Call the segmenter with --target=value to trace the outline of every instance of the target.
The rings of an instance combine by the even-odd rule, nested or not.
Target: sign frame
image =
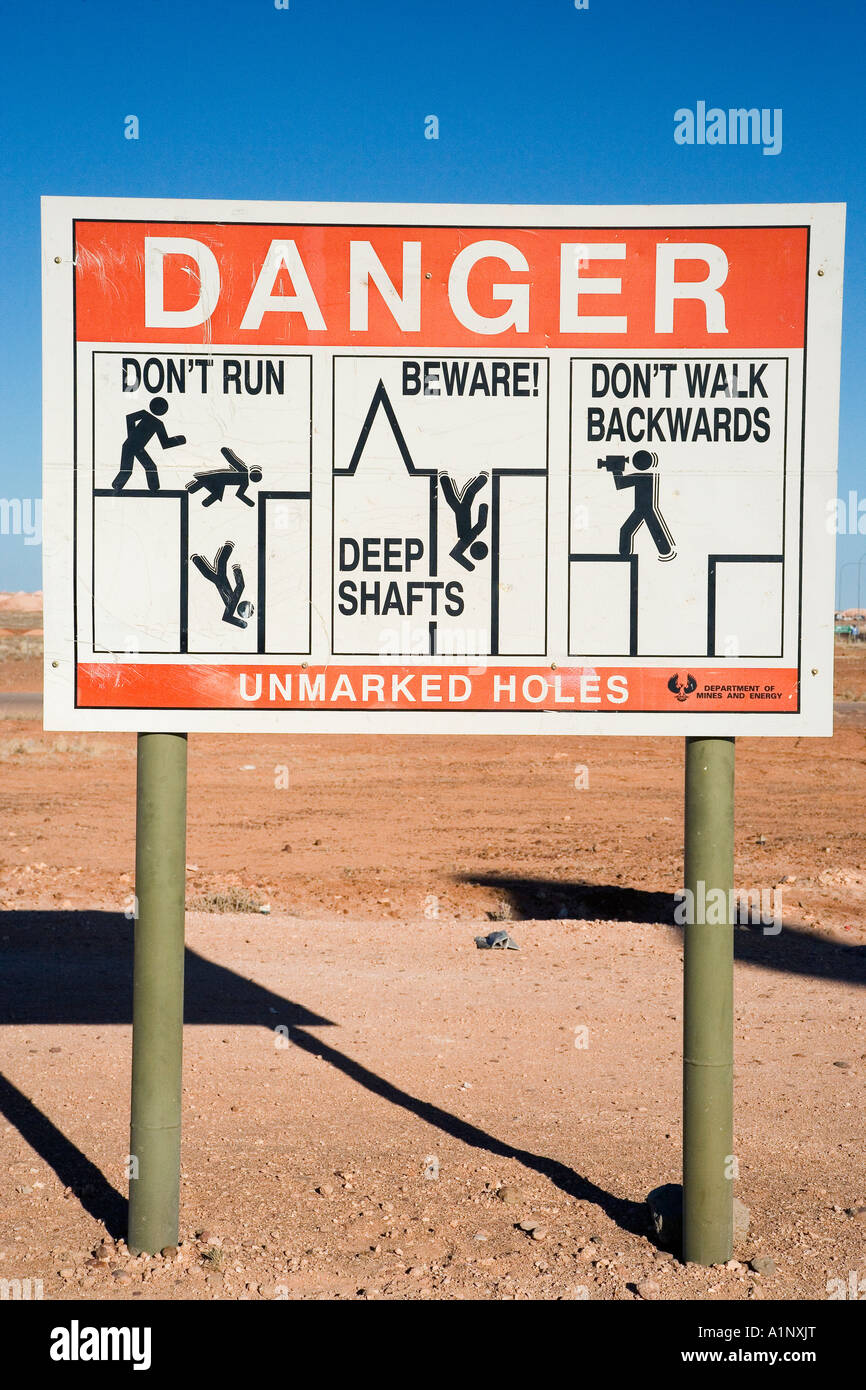
[[[293,733],[547,734],[721,736],[826,736],[832,732],[833,628],[835,537],[830,519],[836,491],[844,204],[815,204],[592,207],[556,206],[255,202],[51,197],[43,200],[45,729]],[[652,711],[594,703],[606,672],[628,672],[640,658],[569,657],[561,565],[570,550],[568,506],[560,506],[569,474],[570,425],[550,409],[548,488],[558,479],[559,495],[547,498],[551,636],[545,654],[530,665],[485,653],[467,661],[488,693],[495,673],[505,667],[498,689],[507,689],[511,671],[549,681],[544,709],[496,707],[463,709],[403,704],[363,709],[344,698],[328,709],[236,704],[229,708],[84,703],[82,696],[83,655],[75,621],[83,582],[73,556],[80,424],[76,386],[76,224],[84,222],[163,224],[265,224],[269,227],[494,228],[508,230],[562,230],[562,241],[609,228],[618,231],[755,228],[807,228],[804,333],[798,484],[802,549],[796,587],[799,604],[797,699],[783,711],[720,708],[699,712],[688,698]],[[273,354],[312,354],[310,554],[333,556],[328,537],[331,521],[333,396],[329,385],[337,356],[406,358],[409,354],[381,343],[308,346],[283,340],[263,345]],[[365,666],[364,657],[335,656],[315,644],[303,661],[221,659],[222,667],[307,675],[308,689],[318,673]],[[518,349],[521,357],[544,357],[559,370],[561,393],[565,360],[618,355],[607,334],[597,347],[589,334],[579,350],[568,346]],[[716,681],[745,667],[671,656],[651,659],[667,679],[716,672]],[[496,337],[478,338],[474,348],[458,342],[418,343],[416,334],[410,355],[475,358],[496,354]],[[449,673],[459,664],[431,654],[388,658],[388,669]],[[104,701],[123,699],[123,671],[95,677]],[[323,563],[316,562],[311,612],[330,608]],[[127,351],[167,352],[164,342],[125,343]],[[579,696],[577,708],[552,703],[553,691]],[[792,669],[786,656],[762,661],[763,670]],[[208,352],[238,351],[237,342],[207,341]],[[721,342],[718,353],[694,347],[687,356],[731,357]],[[187,657],[187,665],[215,668],[205,655]],[[771,356],[757,344],[738,357]],[[662,348],[638,347],[642,359],[660,355]],[[366,668],[375,673],[384,662],[366,658]],[[138,666],[178,665],[149,658]],[[252,340],[244,354],[262,352],[262,345]],[[168,670],[163,685],[170,696],[173,677]],[[134,656],[111,665],[136,667]],[[635,355],[626,345],[619,356]]]

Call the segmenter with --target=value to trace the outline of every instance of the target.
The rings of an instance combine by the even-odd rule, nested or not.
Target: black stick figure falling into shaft
[[[621,527],[619,539],[619,555],[630,556],[634,553],[634,538],[641,525],[645,524],[656,547],[660,561],[668,561],[677,557],[674,541],[659,509],[658,496],[658,474],[648,472],[657,468],[658,460],[657,454],[638,449],[631,457],[631,465],[638,472],[630,474],[623,473],[628,460],[627,456],[611,455],[598,460],[597,466],[610,472],[617,489],[634,488],[634,509]]]
[[[484,560],[488,553],[488,545],[478,538],[487,526],[489,510],[487,502],[479,504],[477,520],[473,522],[472,511],[475,497],[487,480],[487,474],[482,474],[468,481],[459,491],[450,476],[442,472],[440,479],[442,492],[448,505],[454,514],[458,540],[449,555],[471,573],[475,567],[466,557],[466,551],[476,561]]]
[[[251,468],[228,447],[222,447],[221,452],[229,464],[228,468],[197,472],[192,480],[186,486],[188,492],[194,493],[203,489],[209,494],[203,501],[203,506],[207,507],[222,500],[227,488],[234,488],[238,499],[250,507],[255,505],[253,499],[247,496],[246,490],[250,483],[258,483],[262,477],[262,471],[256,467]]]
[[[252,603],[240,600],[245,586],[242,568],[238,565],[231,566],[235,584],[230,583],[228,575],[228,563],[234,547],[234,542],[228,540],[218,551],[212,564],[199,554],[191,555],[192,562],[205,579],[214,584],[224,605],[222,621],[244,629],[248,626],[246,620],[253,615],[254,607]]]

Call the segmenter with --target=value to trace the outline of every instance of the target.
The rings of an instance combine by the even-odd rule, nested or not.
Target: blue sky
[[[50,0],[5,10],[2,90],[3,216],[0,225],[0,386],[3,427],[0,443],[0,497],[35,497],[41,492],[41,339],[39,197],[44,194],[273,199],[581,203],[845,201],[848,207],[839,492],[863,488],[866,358],[864,243],[866,239],[866,166],[861,108],[866,17],[857,0],[590,0],[586,11],[565,0],[292,0],[285,11],[269,0],[152,0],[133,6],[110,0]],[[759,147],[681,146],[673,142],[674,111],[702,100],[714,105],[783,109],[783,151],[765,157]],[[0,535],[0,589],[40,587],[40,548]],[[866,534],[839,537],[839,565],[866,555]],[[843,603],[856,600],[856,566],[844,572]],[[124,139],[124,117],[138,115],[140,139]],[[424,139],[424,116],[439,117],[439,140]]]

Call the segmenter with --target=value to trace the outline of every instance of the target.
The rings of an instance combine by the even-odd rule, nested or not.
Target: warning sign
[[[548,363],[543,359],[450,358],[422,359],[336,356],[334,363],[334,616],[334,653],[355,655],[544,656],[546,652]]]
[[[98,351],[93,353],[92,464],[92,625],[94,654],[310,653],[311,363],[309,356],[172,355]]]
[[[833,536],[823,524],[835,485],[843,214],[838,206],[655,208],[461,208],[44,200],[46,726],[50,728],[452,732],[828,733],[832,714]]]
[[[783,654],[785,480],[788,371],[787,358],[692,358],[680,356],[668,360],[607,358],[572,360],[571,542],[569,591],[570,651],[626,656],[781,658]],[[604,587],[610,596],[602,614],[584,601],[587,588]]]

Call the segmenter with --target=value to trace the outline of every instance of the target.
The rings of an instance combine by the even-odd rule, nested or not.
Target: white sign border
[[[416,734],[540,734],[720,736],[827,736],[832,733],[833,615],[835,536],[827,521],[836,492],[845,204],[773,204],[582,206],[565,205],[285,202],[45,197],[43,201],[43,557],[45,605],[45,729],[378,734]],[[73,336],[74,308],[73,221],[93,219],[162,222],[348,223],[390,225],[534,227],[728,227],[809,226],[808,313],[803,423],[803,507],[804,529],[801,578],[800,711],[792,714],[674,711],[662,714],[622,710],[607,712],[504,711],[491,717],[480,712],[249,709],[180,711],[76,708],[71,529],[75,422]]]

